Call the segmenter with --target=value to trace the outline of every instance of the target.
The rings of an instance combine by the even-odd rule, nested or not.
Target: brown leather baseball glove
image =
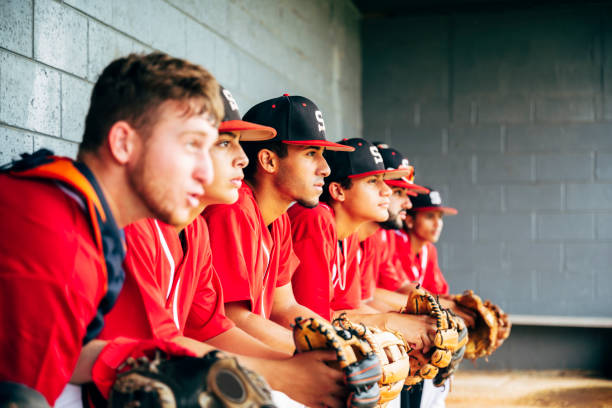
[[[403,387],[406,378],[410,370],[410,364],[405,341],[400,333],[388,330],[382,330],[372,327],[367,327],[362,324],[355,324],[349,321],[347,317],[343,314],[333,322],[335,326],[352,332],[365,339],[376,354],[381,362],[382,370],[382,376],[379,382],[380,396],[377,407],[384,407],[391,401],[398,397]]]
[[[381,365],[378,357],[366,340],[355,332],[334,326],[324,320],[312,318],[306,319],[296,318],[293,328],[293,335],[297,353],[323,349],[330,349],[336,352],[337,360],[328,364],[344,372],[349,394],[347,408],[372,408],[376,407],[380,394],[378,383],[382,375]]]
[[[498,321],[494,312],[484,305],[481,298],[471,290],[467,290],[462,295],[456,295],[454,299],[459,305],[472,310],[477,313],[476,325],[473,329],[469,329],[469,338],[466,346],[465,355],[466,358],[474,360],[478,358],[489,356],[495,349],[498,342]]]
[[[417,350],[409,349],[409,356],[411,357],[410,368],[410,372],[404,384],[410,387],[422,381],[422,379],[432,379],[436,377],[440,368],[446,367],[451,363],[453,352],[460,348],[459,337],[457,325],[452,323],[449,319],[447,313],[443,312],[435,298],[419,285],[419,286],[408,295],[408,299],[405,307],[400,311],[401,313],[418,315],[421,314],[430,315],[436,319],[437,328],[433,343],[434,347],[425,354]]]

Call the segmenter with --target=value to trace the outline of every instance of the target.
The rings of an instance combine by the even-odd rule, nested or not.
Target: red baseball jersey
[[[243,184],[239,191],[238,202],[229,205],[223,204],[208,206],[203,213],[209,229],[214,266],[221,281],[225,302],[249,301],[252,312],[268,318],[270,316],[275,288],[288,284],[299,261],[294,252],[292,247],[290,222],[286,212],[268,226],[265,224],[252,191],[247,185]]]
[[[399,230],[396,234],[396,253],[410,281],[416,281],[433,294],[449,294],[449,287],[439,267],[437,251],[436,246],[429,242],[425,244],[416,256],[412,256],[411,247],[411,242],[408,233]]]
[[[74,192],[52,181],[20,179],[2,173],[0,177],[0,218],[3,222],[0,244],[0,380],[19,382],[40,391],[52,406],[70,378],[80,353],[87,326],[95,316],[99,303],[106,293],[107,281],[104,264],[94,240],[91,223],[82,206],[83,202]]]
[[[131,224],[125,228],[127,251],[125,263],[126,281],[117,302],[105,319],[105,327],[99,338],[112,339],[120,336],[147,339],[170,339],[181,334],[203,342],[233,327],[233,323],[225,315],[220,281],[214,270],[207,226],[202,217],[198,217],[182,231],[184,246],[175,228],[154,219],[147,219]]]
[[[383,288],[394,292],[407,282],[406,276],[401,266],[394,262],[395,246],[393,231],[385,230],[381,228],[361,243],[360,248],[362,254],[360,258],[361,262],[361,277],[362,299],[366,300],[372,298],[376,287]]]
[[[354,234],[339,242],[337,238],[333,208],[323,203],[314,208],[306,208],[296,203],[288,211],[292,229],[294,250],[300,260],[300,264],[292,277],[293,290],[297,301],[325,318],[330,319],[333,310],[354,309],[359,307],[361,303],[361,291],[359,261],[358,257],[359,245],[357,235]]]

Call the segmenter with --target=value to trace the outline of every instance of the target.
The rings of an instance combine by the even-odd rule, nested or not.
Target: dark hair
[[[320,197],[318,201],[324,202],[330,204],[333,199],[330,194],[329,191],[330,184],[333,182],[339,183],[342,188],[346,189],[350,189],[352,186],[352,180],[348,177],[342,178],[337,180],[329,178],[325,178],[325,183],[323,187],[323,192]]]
[[[254,182],[255,176],[258,166],[258,161],[257,156],[260,151],[264,149],[272,150],[280,159],[288,156],[288,148],[287,144],[280,142],[282,141],[271,139],[273,140],[259,141],[255,141],[241,142],[241,146],[249,160],[249,164],[243,169],[245,180],[250,182]]]
[[[208,112],[217,125],[222,118],[224,110],[219,91],[219,85],[215,79],[205,68],[182,59],[174,58],[164,53],[156,52],[148,54],[133,54],[114,60],[102,72],[93,89],[88,113],[86,118],[84,135],[78,153],[96,151],[103,143],[114,123],[123,119],[136,129],[141,130],[153,125],[157,119],[156,111],[162,103],[169,100],[182,101],[194,100],[196,104],[190,104],[185,114],[196,114]]]

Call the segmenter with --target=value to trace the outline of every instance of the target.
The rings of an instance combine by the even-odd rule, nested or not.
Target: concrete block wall
[[[323,112],[328,137],[333,140],[361,135],[361,59],[360,14],[349,0],[315,0],[306,2],[293,0],[2,0],[0,4],[0,164],[6,163],[22,152],[30,152],[43,146],[51,148],[57,153],[74,157],[81,138],[92,87],[103,68],[114,59],[132,52],[147,52],[158,50],[199,63],[211,71],[223,85],[232,91],[243,113],[257,102],[286,93],[304,95],[313,100]]]
[[[448,204],[459,209],[460,215],[446,218],[440,246],[443,270],[454,293],[470,288],[499,303],[509,313],[555,315],[612,316],[612,11],[611,5],[575,5],[541,8],[378,18],[363,18],[363,103],[364,137],[371,140],[382,139],[406,153],[416,168],[416,181],[439,188]]]

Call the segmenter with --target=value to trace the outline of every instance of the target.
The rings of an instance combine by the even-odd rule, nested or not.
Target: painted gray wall
[[[132,52],[159,50],[197,62],[211,71],[235,96],[243,113],[257,102],[286,93],[304,95],[313,100],[323,112],[329,139],[361,135],[361,73],[360,14],[349,0],[133,0],[1,0],[0,5],[0,163],[6,163],[20,153],[44,146],[54,149],[57,153],[74,157],[81,139],[92,86],[102,69],[114,59]]]
[[[417,181],[440,189],[447,203],[458,208],[461,215],[447,218],[440,246],[443,270],[454,293],[470,288],[500,304],[508,313],[549,315],[612,316],[612,8],[608,6],[578,6],[543,9],[419,16],[363,20],[363,107],[364,137],[371,140],[382,139],[406,153],[416,167]]]

